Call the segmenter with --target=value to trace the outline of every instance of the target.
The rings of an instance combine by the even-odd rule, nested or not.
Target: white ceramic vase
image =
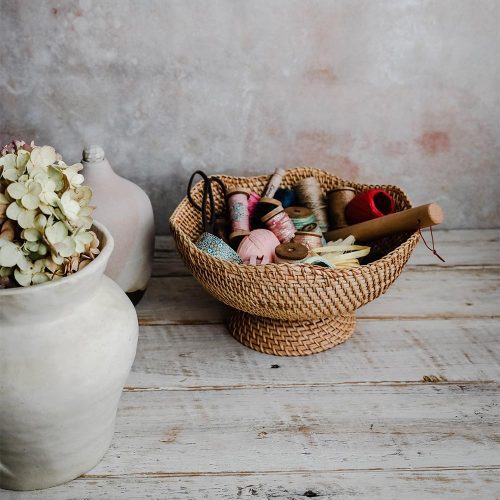
[[[95,218],[105,224],[111,233],[115,241],[115,250],[106,269],[106,274],[119,284],[135,305],[142,298],[150,278],[154,246],[154,239],[155,233],[153,212],[150,200],[143,190],[133,183],[121,177],[115,173],[105,156],[104,151],[100,146],[89,146],[84,149],[82,162],[84,167],[83,173],[85,178],[85,183],[91,187],[93,192],[92,205],[96,207],[94,213]]]
[[[101,238],[102,250],[95,260],[79,272],[61,279],[30,287],[5,289],[0,290],[0,488],[20,490],[42,489],[66,482],[88,471],[98,463],[108,448],[112,438],[116,412],[121,393],[135,356],[138,332],[138,322],[134,307],[117,284],[103,274],[113,249],[113,240],[109,232],[99,222],[93,225]]]

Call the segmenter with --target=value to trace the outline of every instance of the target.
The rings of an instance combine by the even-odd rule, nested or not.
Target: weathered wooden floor
[[[500,230],[437,232],[438,249],[448,262],[442,265],[420,244],[405,271],[385,295],[358,311],[357,331],[349,341],[325,353],[303,358],[281,358],[260,354],[243,347],[228,334],[223,324],[225,311],[185,270],[169,238],[159,239],[152,284],[138,310],[141,328],[137,357],[118,411],[115,437],[110,450],[96,468],[72,483],[41,492],[23,493],[0,492],[1,499],[185,498],[222,498],[283,499],[368,497],[373,498],[500,498],[500,319]]]

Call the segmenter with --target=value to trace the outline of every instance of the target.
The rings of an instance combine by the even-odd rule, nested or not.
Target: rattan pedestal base
[[[235,338],[244,345],[257,351],[269,354],[283,356],[302,356],[324,351],[348,339],[354,331],[356,322],[355,315],[351,314],[310,321],[290,321],[273,319],[256,316],[232,309],[227,319],[228,329]]]

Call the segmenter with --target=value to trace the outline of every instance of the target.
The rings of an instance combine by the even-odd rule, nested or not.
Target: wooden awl
[[[334,241],[338,239],[343,239],[351,235],[355,236],[356,241],[369,241],[401,232],[417,231],[419,227],[423,228],[442,223],[444,218],[443,212],[440,206],[435,203],[431,203],[391,214],[364,222],[342,228],[329,231],[324,234],[327,241]]]

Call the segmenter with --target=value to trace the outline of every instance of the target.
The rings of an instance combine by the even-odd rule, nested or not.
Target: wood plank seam
[[[79,479],[89,480],[98,479],[116,479],[124,477],[149,478],[187,477],[206,476],[212,477],[268,475],[285,474],[310,474],[343,473],[376,472],[384,473],[391,472],[427,472],[450,471],[480,471],[488,470],[495,471],[500,469],[500,464],[486,464],[482,465],[461,467],[453,466],[418,467],[358,468],[314,469],[291,469],[287,470],[243,471],[173,471],[169,472],[165,471],[134,473],[122,475],[118,474],[83,474]]]

